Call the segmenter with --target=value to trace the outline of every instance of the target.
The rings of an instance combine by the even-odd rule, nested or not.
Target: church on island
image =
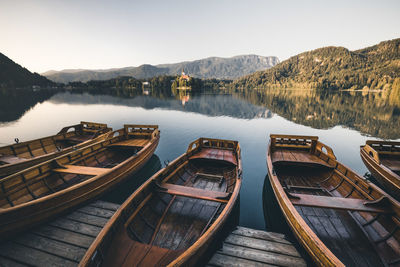
[[[184,71],[184,69],[182,69],[182,72],[180,77],[179,78],[179,85],[178,89],[191,89],[191,88],[188,83],[189,83],[190,79],[191,79],[189,75],[187,75]]]

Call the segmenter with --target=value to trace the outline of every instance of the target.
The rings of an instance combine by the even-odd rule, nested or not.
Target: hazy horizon
[[[52,1],[48,0],[34,1],[23,0],[14,2],[0,0],[0,33],[2,37],[0,44],[0,52],[31,71],[42,73],[51,70],[76,69],[104,69],[137,66],[144,64],[164,64],[195,60],[211,57],[228,57],[251,54],[266,56],[277,56],[281,61],[302,52],[326,46],[341,46],[354,50],[370,46],[386,40],[399,38],[400,20],[400,2],[391,0],[377,2],[371,1],[340,1],[330,2],[304,1],[300,3],[296,1],[258,1],[232,2],[223,0],[194,2],[190,1],[113,1]]]

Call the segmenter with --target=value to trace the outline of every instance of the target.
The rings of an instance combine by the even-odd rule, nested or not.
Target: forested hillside
[[[42,76],[37,73],[32,73],[28,70],[17,64],[13,61],[4,55],[5,54],[0,53],[0,88],[14,88],[31,87],[35,85],[43,87],[48,87],[54,85],[55,83]]]
[[[395,79],[400,77],[400,38],[388,41],[382,42],[374,46],[354,51],[350,51],[343,47],[326,47],[302,53],[282,62],[274,67],[270,69],[245,76],[237,80],[232,84],[234,88],[263,88],[272,87],[285,88],[294,87],[324,89],[361,89],[365,88],[374,89],[383,89],[391,87]]]

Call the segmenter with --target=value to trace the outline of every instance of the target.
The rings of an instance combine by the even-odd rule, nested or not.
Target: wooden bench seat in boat
[[[3,162],[7,164],[12,164],[22,162],[27,160],[27,159],[14,156],[6,155],[4,156],[0,156],[0,162]]]
[[[303,206],[323,208],[329,208],[342,210],[357,211],[373,212],[380,213],[391,213],[393,212],[390,208],[386,208],[384,199],[376,201],[370,201],[362,199],[346,198],[339,197],[321,196],[304,194],[300,194],[290,193],[290,199],[293,205],[298,206]]]
[[[134,147],[143,147],[151,140],[147,139],[138,139],[134,138],[136,139],[130,139],[116,143],[115,143],[110,146],[117,146]]]
[[[328,164],[320,158],[314,154],[309,153],[311,152],[300,150],[294,150],[280,149],[276,148],[272,153],[272,162],[275,164],[285,164],[285,165],[289,164],[303,166],[321,165],[330,168],[335,167]]]
[[[85,175],[94,175],[94,176],[103,174],[109,171],[111,169],[109,168],[89,167],[85,166],[69,165],[63,165],[61,166],[63,167],[52,170],[55,172],[66,173],[78,174]]]
[[[161,184],[163,185],[158,186],[158,191],[162,193],[164,193],[181,196],[206,200],[224,203],[227,203],[229,198],[230,194],[226,192],[206,190],[192,187],[177,185],[166,183]]]
[[[235,165],[237,165],[236,156],[235,158],[234,151],[230,150],[217,149],[211,148],[204,148],[198,153],[197,153],[189,158],[190,159],[198,159],[202,158],[205,159],[209,159],[225,161],[229,162]]]

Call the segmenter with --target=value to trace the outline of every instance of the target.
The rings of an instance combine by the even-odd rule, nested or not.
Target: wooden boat
[[[80,266],[166,266],[193,265],[203,254],[227,219],[238,197],[241,184],[241,167],[240,148],[238,142],[234,141],[200,138],[189,145],[187,152],[183,154],[153,176],[129,197],[109,221],[92,244],[80,263]]]
[[[400,264],[400,203],[388,195],[378,187],[362,178],[347,167],[337,161],[331,148],[318,141],[318,137],[309,136],[271,135],[267,156],[268,174],[274,192],[284,216],[296,237],[318,266],[391,266]]]
[[[377,181],[394,197],[400,201],[400,142],[376,141],[368,140],[365,145],[360,147],[360,154],[363,161],[366,166]]]
[[[106,133],[111,131],[112,129],[107,127],[107,124],[88,122],[81,122],[80,124],[64,127],[58,134],[51,136],[24,142],[19,142],[18,138],[15,139],[16,144],[0,147],[0,177],[6,176],[39,163],[72,151],[72,147],[79,148],[102,139],[106,137]]]
[[[152,125],[125,125],[123,129],[112,132],[108,138],[90,145],[34,166],[4,178],[0,180],[0,239],[44,221],[64,211],[97,197],[122,181],[139,169],[151,158],[159,142],[159,135],[158,126]]]

